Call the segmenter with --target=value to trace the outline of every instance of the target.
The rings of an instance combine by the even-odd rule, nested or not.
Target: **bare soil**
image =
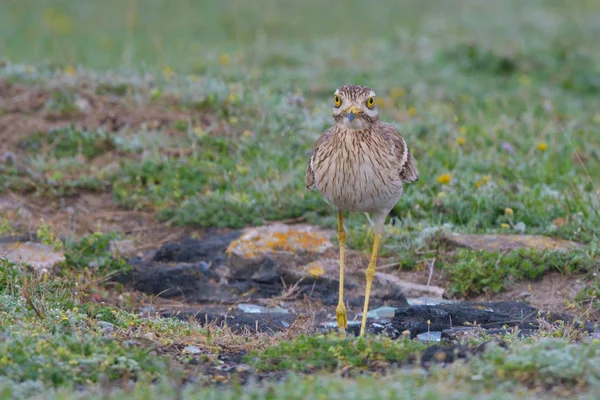
[[[161,129],[171,136],[181,133],[173,126],[175,122],[193,120],[203,127],[214,122],[214,116],[205,112],[180,110],[173,98],[141,105],[120,97],[109,95],[99,95],[84,85],[69,90],[86,104],[86,110],[75,110],[59,113],[48,110],[46,106],[56,89],[0,82],[0,155],[6,152],[21,153],[18,145],[29,135],[72,124],[87,129],[102,128],[112,132],[144,126]],[[44,221],[60,236],[79,236],[99,231],[117,231],[135,242],[135,252],[145,252],[158,248],[165,243],[176,242],[184,237],[202,237],[207,231],[188,227],[177,227],[165,222],[158,222],[152,212],[123,210],[115,204],[110,193],[92,193],[80,192],[73,196],[57,198],[38,198],[31,194],[8,193],[0,196],[0,216],[9,219],[12,227],[20,232],[32,232]],[[538,281],[509,283],[505,292],[478,296],[473,301],[498,301],[513,300],[524,301],[544,311],[573,312],[572,302],[575,296],[586,284],[583,276],[576,275],[568,276],[551,272]],[[421,270],[403,271],[393,271],[394,275],[405,281],[434,286],[447,287],[447,282],[439,270],[426,268]],[[359,268],[367,263],[367,257],[355,253],[357,257],[348,257],[347,268]],[[104,165],[115,161],[115,154],[105,154],[91,161],[95,164]],[[378,263],[386,273],[385,266],[390,260],[381,259]],[[348,312],[361,312],[357,309]]]

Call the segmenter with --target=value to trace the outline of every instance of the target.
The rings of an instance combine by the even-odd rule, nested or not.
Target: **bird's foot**
[[[338,326],[338,331],[344,335],[348,325],[347,320],[347,315],[345,306],[343,303],[339,303],[336,309],[336,315]]]

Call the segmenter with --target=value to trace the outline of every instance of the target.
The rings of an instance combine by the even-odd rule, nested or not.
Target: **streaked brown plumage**
[[[338,234],[340,241],[340,300],[337,311],[338,327],[343,331],[347,325],[346,313],[343,301],[343,279],[344,247],[346,239],[342,215],[343,211],[366,212],[371,214],[375,225],[375,241],[371,261],[366,271],[367,281],[367,290],[360,335],[364,334],[371,283],[373,277],[380,237],[383,233],[384,220],[403,194],[403,184],[418,181],[418,174],[415,161],[404,139],[395,127],[387,123],[379,121],[379,114],[374,100],[376,95],[373,90],[365,86],[345,85],[336,90],[334,97],[333,115],[336,123],[333,127],[324,132],[317,142],[306,171],[306,188],[319,190],[330,203],[337,207],[339,227]]]

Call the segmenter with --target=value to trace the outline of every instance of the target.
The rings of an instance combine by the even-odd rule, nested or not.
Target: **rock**
[[[486,329],[501,328],[505,326],[516,326],[522,329],[538,329],[538,309],[523,303],[511,302],[466,303],[441,304],[433,306],[412,306],[396,310],[395,315],[391,322],[393,330],[399,332],[409,331],[412,338],[416,337],[419,333],[431,331],[443,331],[450,328],[468,325],[476,325]],[[569,320],[567,316],[556,316],[549,315],[549,320],[553,323],[557,319]]]
[[[265,282],[279,280],[281,275],[279,269],[280,265],[306,266],[306,275],[313,274],[317,277],[326,273],[322,265],[308,265],[324,254],[326,250],[333,248],[332,243],[326,238],[322,232],[310,226],[304,225],[291,226],[280,224],[274,224],[250,229],[239,238],[231,243],[227,249],[227,263],[236,279],[250,279]]]
[[[116,281],[132,285],[136,290],[166,298],[183,297],[186,301],[203,303],[207,302],[226,303],[272,297],[281,293],[281,288],[270,285],[263,285],[250,281],[222,282],[220,276],[204,262],[171,264],[152,262],[148,263],[143,262],[129,261],[134,270],[114,276]]]
[[[268,308],[263,306],[252,304],[238,304],[238,309],[239,309],[248,314],[265,313],[282,313],[287,314],[289,311],[280,307],[272,307]]]
[[[404,281],[393,275],[385,273],[375,272],[373,285],[379,288],[388,287],[393,287],[393,290],[401,291],[405,296],[428,296],[441,299],[444,293],[444,289],[437,286],[427,286]]]
[[[92,111],[92,107],[90,103],[86,98],[80,97],[78,96],[75,101],[74,104],[75,108],[81,112],[87,114],[91,112]]]
[[[191,263],[202,261],[213,264],[225,263],[225,251],[231,243],[241,235],[241,231],[236,231],[217,235],[213,235],[202,239],[184,238],[181,242],[177,243],[168,244],[159,249],[154,256],[152,260],[162,262]]]
[[[368,312],[367,315],[368,318],[379,319],[379,320],[384,319],[390,319],[394,317],[397,308],[393,307],[378,307],[380,308],[373,309]],[[360,315],[362,316],[362,312]]]
[[[175,318],[185,321],[191,318],[195,319],[203,325],[212,324],[219,326],[226,325],[235,331],[270,332],[284,331],[294,324],[299,318],[297,314],[291,313],[279,313],[275,315],[268,313],[260,313],[248,314],[243,311],[238,309],[234,309],[227,311],[220,309],[206,309],[189,308],[182,310],[173,310],[162,312],[160,316]]]
[[[439,298],[421,297],[423,298],[408,298],[407,301],[408,305],[414,306],[415,305],[429,305],[446,304],[455,303],[458,301]]]
[[[528,249],[547,250],[575,250],[585,248],[582,244],[558,238],[549,237],[538,235],[517,235],[495,234],[471,235],[473,234],[452,234],[444,236],[446,240],[451,246],[491,252],[496,251],[514,250],[524,248]]]
[[[197,347],[192,345],[188,345],[183,349],[183,353],[193,354],[197,354],[201,353],[201,350]]]
[[[111,254],[115,255],[119,255],[124,257],[133,255],[135,252],[135,245],[133,240],[112,240],[109,244],[109,250]]]
[[[421,333],[416,336],[417,340],[418,340],[422,342],[440,342],[441,340],[441,336],[442,332],[436,331],[432,331],[428,332],[425,332]]]
[[[18,241],[14,241],[5,237],[0,243],[0,257],[14,263],[28,265],[41,273],[47,272],[57,265],[65,260],[64,252],[55,250],[53,247],[45,244],[28,241],[24,242]]]

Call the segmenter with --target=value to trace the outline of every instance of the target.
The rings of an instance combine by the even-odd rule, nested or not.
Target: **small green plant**
[[[36,232],[37,238],[43,243],[52,246],[56,250],[62,249],[64,247],[63,243],[55,234],[50,226],[46,224],[44,220],[42,219],[39,227]]]
[[[122,256],[111,252],[111,242],[120,239],[117,233],[98,233],[100,232],[85,236],[73,243],[69,243],[66,248],[65,257],[67,267],[78,269],[83,269],[88,268],[95,271],[100,271],[110,273],[128,270],[130,267]]]
[[[547,272],[554,271],[566,274],[575,273],[583,273],[593,271],[597,266],[598,261],[594,254],[590,254],[584,251],[541,251],[533,249],[521,249],[509,252],[488,252],[459,249],[454,257],[449,258],[442,267],[449,278],[452,292],[462,296],[476,295],[483,292],[502,292],[507,279],[522,280],[535,280]]]
[[[292,341],[284,341],[263,351],[251,353],[245,360],[261,371],[289,371],[312,372],[319,370],[331,371],[337,368],[349,367],[364,368],[376,363],[380,365],[387,363],[401,363],[428,346],[418,341],[407,339],[393,340],[387,337],[351,338],[345,339],[333,334],[331,335],[301,336]]]
[[[27,138],[21,145],[33,153],[37,153],[47,148],[51,155],[59,159],[64,158],[75,157],[81,155],[88,159],[93,158],[116,148],[116,142],[114,136],[110,133],[99,130],[88,131],[79,129],[72,126],[35,134]]]

